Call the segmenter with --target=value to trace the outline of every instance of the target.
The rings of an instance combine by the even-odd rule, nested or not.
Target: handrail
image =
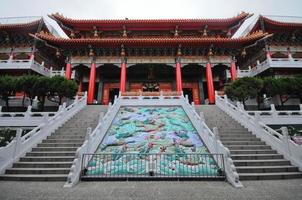
[[[216,94],[215,97],[217,106],[233,118],[238,122],[249,130],[263,140],[268,144],[278,151],[278,153],[283,154],[285,158],[291,161],[294,165],[298,166],[301,171],[302,169],[302,146],[295,143],[290,139],[288,135],[288,131],[286,127],[282,127],[282,135],[278,132],[267,126],[267,125],[260,121],[259,115],[253,116],[249,115],[242,107],[240,103],[237,103],[237,106],[235,106],[229,102],[226,94],[223,98]]]
[[[9,167],[20,157],[24,155],[28,151],[35,145],[40,142],[48,136],[83,108],[86,106],[87,96],[86,94],[81,98],[76,97],[74,103],[67,107],[65,106],[58,112],[52,117],[48,119],[43,123],[36,127],[32,130],[23,136],[21,136],[22,130],[18,129],[15,139],[11,143],[4,147],[0,148],[0,173],[4,173],[5,169]]]

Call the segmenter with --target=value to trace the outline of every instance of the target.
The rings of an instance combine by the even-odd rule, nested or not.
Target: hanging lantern
[[[208,31],[207,30],[208,26],[206,25],[203,30],[203,36],[206,37],[208,36]]]
[[[56,51],[56,56],[58,59],[61,55],[61,53],[58,48]]]
[[[244,58],[247,54],[245,49],[244,47],[241,53],[241,56]]]
[[[121,45],[121,51],[120,55],[121,57],[125,57],[126,54],[125,53],[124,45]]]
[[[123,25],[123,35],[121,36],[126,37],[127,37],[127,32],[126,27],[127,26]]]
[[[213,54],[212,47],[210,47],[208,52],[208,56],[213,56]]]
[[[98,37],[98,31],[96,30],[94,30],[94,37]]]
[[[181,45],[180,44],[177,51],[177,55],[178,57],[182,55],[181,49]]]
[[[178,27],[177,25],[174,32],[174,36],[179,36]]]
[[[75,38],[75,34],[74,31],[71,31],[70,36],[71,38]]]
[[[93,57],[95,55],[92,48],[90,48],[89,55],[91,57]]]

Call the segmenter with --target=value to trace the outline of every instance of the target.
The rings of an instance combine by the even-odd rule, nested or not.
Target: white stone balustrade
[[[0,126],[5,127],[15,127],[30,126],[34,127],[39,125],[55,115],[58,112],[32,112],[32,106],[28,106],[26,111],[24,112],[2,112],[2,108],[0,105]],[[61,109],[66,107],[66,103],[63,103],[63,105],[59,107],[58,113]]]
[[[302,122],[302,104],[299,105],[300,109],[298,110],[276,110],[275,106],[276,105],[272,104],[270,106],[271,109],[270,110],[260,111],[259,110],[255,111],[249,111],[251,110],[245,111],[250,115],[254,116],[258,115],[260,120],[264,123],[267,124],[273,125],[292,124],[301,124]],[[239,106],[244,110],[242,104],[238,102]]]
[[[4,173],[6,168],[11,167],[13,163],[17,161],[20,157],[25,155],[32,147],[39,143],[62,125],[72,117],[83,108],[87,105],[87,95],[86,93],[81,99],[75,98],[77,99],[74,103],[67,107],[62,107],[59,112],[56,113],[53,117],[49,118],[42,123],[31,131],[27,133],[23,136],[20,135],[22,131],[18,130],[17,134],[13,141],[6,146],[0,148],[0,173]]]
[[[42,75],[46,76],[50,76],[50,70],[43,65],[32,59],[16,60],[9,59],[7,60],[1,60],[0,63],[0,69],[30,69]]]
[[[302,145],[299,145],[293,142],[288,136],[286,128],[282,128],[282,134],[274,130],[261,121],[258,113],[256,116],[252,116],[246,111],[241,107],[236,106],[229,102],[225,94],[223,98],[216,94],[215,97],[216,101],[216,105],[239,123],[250,131],[259,138],[266,142],[268,144],[280,154],[282,154],[286,159],[290,160],[292,164],[298,166],[302,172]]]

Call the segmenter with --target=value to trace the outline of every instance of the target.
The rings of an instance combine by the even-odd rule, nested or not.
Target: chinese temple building
[[[257,43],[256,45],[246,48],[245,53],[246,57],[238,57],[238,63],[241,69],[245,69],[250,68],[248,76],[287,76],[302,73],[302,23],[301,19],[297,20],[292,17],[283,17],[278,19],[279,21],[275,20],[276,16],[267,17],[259,15],[259,17],[246,31],[248,35],[256,31],[262,31],[271,34],[271,37],[267,38],[267,39]]]
[[[55,55],[56,51],[51,48],[39,45],[36,39],[30,36],[30,34],[34,34],[42,31],[46,33],[50,33],[49,29],[42,18],[38,18],[40,19],[34,20],[30,19],[29,22],[15,23],[0,23],[0,75],[8,74],[12,75],[33,74],[37,74],[45,76],[50,76],[51,71],[49,70],[52,68],[56,68],[60,65],[62,65],[62,61],[56,58]]]
[[[71,71],[75,70],[76,80],[79,84],[79,91],[88,91],[88,103],[96,102],[104,104],[108,104],[119,91],[182,91],[196,104],[204,103],[206,98],[210,104],[214,104],[214,90],[221,90],[227,80],[226,71],[231,68],[231,79],[236,79],[236,56],[241,54],[242,49],[246,46],[252,45],[259,40],[265,38],[268,34],[258,31],[246,36],[238,38],[231,38],[245,20],[252,15],[242,12],[240,15],[226,19],[180,19],[132,20],[128,19],[120,20],[80,20],[70,19],[58,14],[50,15],[59,25],[70,38],[64,38],[56,37],[46,32],[37,33],[34,37],[44,41],[45,45],[57,48],[57,54],[67,58],[66,77],[71,78]]]
[[[46,76],[57,74],[65,75],[69,79],[77,80],[79,92],[88,91],[88,103],[109,104],[119,92],[137,92],[182,91],[194,104],[214,103],[214,91],[223,89],[226,82],[245,76],[269,76],[292,75],[301,72],[302,67],[301,32],[302,23],[286,21],[277,21],[265,16],[259,16],[246,30],[240,37],[233,37],[241,25],[252,15],[244,12],[234,17],[223,19],[151,19],[91,20],[71,19],[58,14],[48,15],[51,19],[55,20],[68,37],[61,37],[56,34],[51,33],[42,19],[27,23],[9,24],[0,24],[1,45],[0,50],[0,74],[12,74],[37,73]],[[55,71],[64,68],[63,72]]]

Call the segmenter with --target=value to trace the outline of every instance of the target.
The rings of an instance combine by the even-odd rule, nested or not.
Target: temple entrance
[[[193,93],[192,88],[183,88],[183,95],[186,96],[187,94],[190,104],[193,100]]]
[[[109,103],[110,101],[113,105],[114,99],[114,97],[119,95],[119,89],[117,88],[110,88],[109,91]]]
[[[198,83],[193,83],[195,82],[191,83],[186,82],[184,83],[183,84],[183,92],[184,96],[187,95],[188,95],[188,97],[190,104],[192,101],[196,105],[200,104],[199,88]]]
[[[119,92],[119,88],[120,84],[118,83],[104,83],[103,93],[102,104],[106,104],[105,105],[109,104],[109,102],[112,102],[113,104],[114,98],[115,94],[116,95],[118,96]]]

